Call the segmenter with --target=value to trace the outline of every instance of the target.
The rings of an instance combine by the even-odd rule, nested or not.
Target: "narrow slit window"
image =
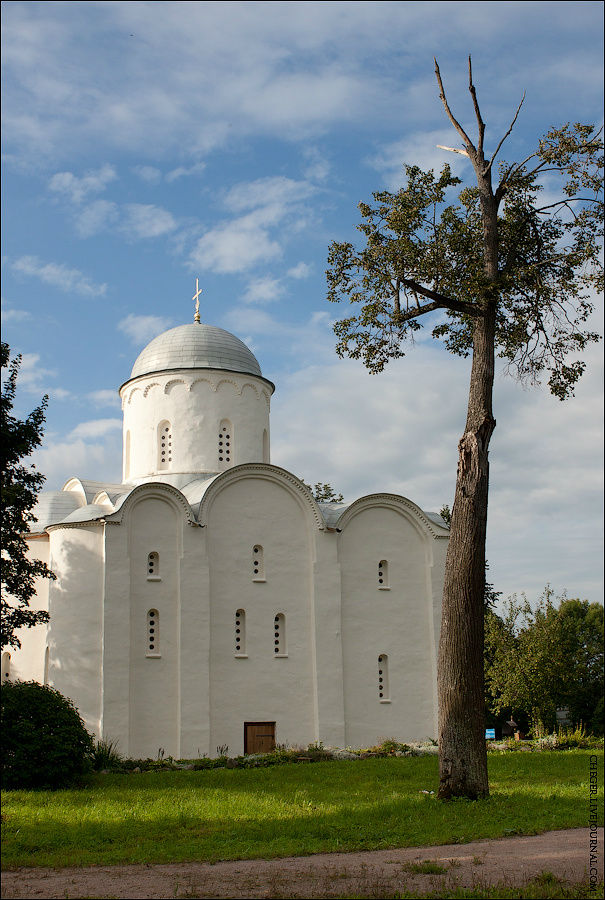
[[[45,650],[44,671],[44,685],[48,685],[49,681],[50,652],[50,650],[47,645]]]
[[[285,615],[280,613],[274,616],[274,656],[287,656],[286,635],[286,630]]]
[[[252,580],[261,582],[265,580],[264,557],[264,552],[263,548],[259,543],[253,546],[252,559]]]
[[[160,580],[159,563],[159,553],[155,551],[148,554],[147,565],[147,580]]]
[[[11,667],[11,655],[9,651],[2,653],[2,682],[10,681]]]
[[[378,694],[381,702],[385,702],[390,701],[389,686],[388,661],[388,657],[385,653],[378,656]]]
[[[147,657],[156,657],[160,656],[159,627],[159,612],[155,609],[150,609],[147,614],[147,644],[146,653]]]
[[[389,568],[387,560],[381,560],[378,565],[378,588],[385,590],[390,588],[389,581]]]
[[[232,463],[233,455],[233,429],[230,421],[225,419],[221,421],[219,429],[218,440],[218,461],[220,466],[224,468]]]
[[[163,470],[169,469],[172,463],[172,453],[173,449],[172,430],[170,422],[163,420],[158,427],[158,469]]]
[[[246,615],[243,609],[236,610],[235,619],[235,656],[246,656]]]

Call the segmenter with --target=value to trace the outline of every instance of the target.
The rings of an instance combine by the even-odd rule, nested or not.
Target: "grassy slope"
[[[371,759],[282,766],[262,769],[211,770],[95,776],[82,789],[51,792],[6,791],[3,796],[2,863],[5,868],[26,865],[74,865],[272,857],[336,851],[450,843],[587,825],[589,762],[590,751],[497,754],[489,757],[491,792],[489,801],[441,803],[420,791],[433,789],[437,781],[437,761],[435,757]]]

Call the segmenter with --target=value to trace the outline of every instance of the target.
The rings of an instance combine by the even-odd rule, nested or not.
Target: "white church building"
[[[115,485],[71,477],[61,491],[41,492],[29,543],[32,555],[46,561],[58,577],[39,580],[36,606],[50,611],[50,623],[19,631],[22,649],[3,654],[3,678],[35,679],[55,687],[74,701],[90,732],[117,742],[123,755],[155,758],[160,749],[178,759],[215,754],[227,744],[230,755],[264,751],[279,743],[303,747],[315,740],[335,747],[366,747],[385,737],[416,741],[437,736],[436,659],[448,528],[438,514],[423,512],[412,500],[388,493],[369,494],[351,503],[318,503],[297,476],[270,463],[270,406],[274,385],[263,376],[257,359],[241,340],[222,329],[201,323],[197,321],[170,329],[152,340],[136,359],[129,379],[120,388],[123,410],[123,482]]]

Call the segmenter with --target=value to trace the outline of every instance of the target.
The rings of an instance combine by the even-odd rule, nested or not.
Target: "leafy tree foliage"
[[[30,627],[48,620],[48,612],[29,609],[29,602],[35,591],[35,578],[39,576],[55,578],[44,562],[27,559],[27,545],[23,536],[34,517],[32,511],[39,491],[45,479],[32,465],[28,467],[21,462],[41,443],[48,397],[22,421],[12,415],[21,356],[17,356],[10,362],[10,348],[2,341],[0,352],[2,369],[8,368],[8,375],[2,386],[0,409],[0,438],[1,494],[0,507],[3,542],[2,559],[2,582],[0,642],[2,647],[9,645],[19,648],[20,642],[14,631],[20,627]]]
[[[31,681],[27,682],[5,682],[1,688],[1,766],[2,786],[8,788],[63,787],[89,769],[94,743],[72,702],[55,689]]]
[[[445,521],[448,526],[451,524],[451,510],[448,504],[444,504],[441,508],[439,512],[441,518]]]
[[[535,732],[556,729],[556,708],[568,707],[572,722],[603,733],[602,702],[604,687],[604,613],[602,605],[563,596],[555,599],[553,590],[547,586],[533,609],[524,594],[519,601],[516,596],[509,598],[502,618],[493,612],[486,618],[486,683],[489,704],[494,713],[509,712],[515,720],[519,716],[528,718]]]
[[[371,373],[381,372],[390,359],[404,356],[406,344],[426,322],[451,353],[472,358],[466,425],[461,439],[444,585],[438,671],[440,771],[439,797],[483,797],[489,793],[484,732],[483,646],[484,640],[485,556],[489,474],[488,450],[495,423],[492,406],[495,354],[504,359],[511,374],[532,384],[547,376],[551,392],[562,400],[570,396],[586,364],[575,356],[599,337],[586,326],[592,310],[591,292],[603,288],[603,271],[600,256],[603,228],[603,142],[593,126],[577,123],[551,129],[523,161],[497,164],[496,160],[521,111],[521,101],[510,126],[491,154],[485,147],[485,130],[469,60],[468,85],[476,120],[477,136],[473,141],[450,109],[438,64],[434,63],[439,95],[450,122],[462,140],[462,148],[444,148],[469,158],[475,181],[464,186],[446,164],[439,174],[405,165],[406,184],[398,192],[374,192],[373,202],[359,204],[364,245],[359,249],[350,242],[333,242],[328,256],[328,300],[353,304],[353,312],[335,324],[338,354],[362,360]]]
[[[333,503],[342,502],[344,498],[341,492],[337,494],[329,483],[316,483],[314,487],[302,481],[304,485],[311,493],[314,498],[318,503],[322,502],[324,503],[328,502]]]

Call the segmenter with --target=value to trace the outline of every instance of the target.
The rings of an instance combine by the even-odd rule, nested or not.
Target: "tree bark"
[[[438,665],[440,782],[438,796],[443,799],[459,796],[475,799],[489,796],[485,739],[484,646],[485,546],[487,521],[489,474],[488,447],[496,423],[492,411],[498,264],[497,205],[492,192],[489,172],[483,172],[483,153],[479,152],[473,161],[477,175],[482,211],[484,238],[484,268],[487,284],[480,317],[476,320],[473,341],[473,356],[465,431],[458,445],[459,453],[455,498],[453,506],[445,575]]]
[[[438,668],[440,773],[439,798],[444,799],[460,796],[475,799],[489,795],[485,738],[484,675],[483,670],[485,567],[485,546],[489,479],[488,446],[495,424],[492,414],[492,390],[494,374],[494,343],[495,309],[490,306],[476,323],[467,420],[464,434],[460,441],[456,489],[446,564]]]

